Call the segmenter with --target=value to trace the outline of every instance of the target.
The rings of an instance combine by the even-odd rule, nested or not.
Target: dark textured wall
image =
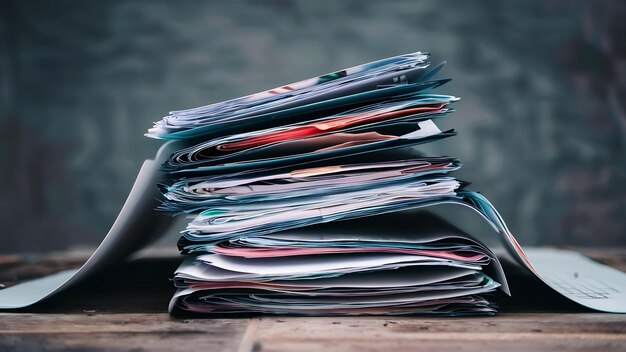
[[[430,153],[460,156],[466,165],[459,174],[494,202],[524,244],[626,245],[626,227],[626,3],[622,1],[363,1],[53,1],[3,0],[1,5],[0,54],[0,252],[56,250],[72,244],[98,244],[123,202],[142,160],[153,155],[159,144],[142,136],[147,128],[169,110],[193,107],[261,90],[347,66],[397,54],[420,50],[433,52],[433,61],[448,60],[444,74],[455,79],[442,90],[462,98],[445,126],[459,129],[459,136],[424,148]]]

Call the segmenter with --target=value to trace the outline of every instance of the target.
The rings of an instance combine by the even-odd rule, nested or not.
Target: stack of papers
[[[442,66],[430,67],[427,54],[419,52],[373,62],[244,97],[193,109],[171,112],[147,132],[150,137],[188,141],[187,145],[171,155],[163,166],[170,180],[160,185],[163,197],[159,210],[192,217],[179,242],[179,249],[188,256],[173,277],[178,290],[169,309],[206,313],[345,314],[432,314],[445,315],[494,314],[495,307],[488,298],[498,288],[509,292],[499,261],[488,248],[443,220],[423,211],[405,212],[407,210],[447,203],[459,204],[472,208],[508,239],[511,248],[517,247],[500,216],[484,197],[466,189],[466,184],[450,175],[462,165],[451,157],[422,157],[410,147],[455,135],[454,131],[441,131],[435,122],[451,113],[456,97],[432,91],[449,80],[434,78]]]
[[[492,252],[473,238],[433,215],[422,212],[411,212],[354,221],[336,222],[303,229],[258,236],[239,237],[205,246],[202,251],[208,253],[187,259],[176,272],[174,281],[179,290],[171,304],[171,309],[179,308],[196,312],[219,313],[261,313],[322,315],[343,314],[440,314],[448,315],[493,314],[496,308],[483,296],[506,283],[500,264]],[[392,224],[407,224],[408,226],[389,226]]]
[[[188,216],[190,220],[179,241],[179,249],[187,256],[172,278],[178,290],[170,303],[170,311],[225,315],[240,314],[349,315],[421,314],[426,315],[488,315],[497,312],[491,298],[496,290],[511,294],[497,256],[477,240],[424,209],[444,204],[462,205],[474,211],[493,228],[517,264],[565,298],[589,308],[605,312],[626,313],[626,274],[570,251],[550,249],[531,249],[525,254],[490,201],[453,176],[462,164],[452,157],[425,157],[416,153],[414,146],[454,135],[454,131],[441,131],[436,124],[452,112],[451,106],[458,98],[433,91],[449,80],[434,77],[442,65],[431,68],[427,61],[430,55],[418,52],[373,62],[244,97],[193,109],[173,112],[154,124],[147,136],[168,140],[153,159],[145,161],[119,214],[102,243],[80,268],[63,270],[44,277],[31,279],[0,290],[0,309],[19,309],[38,303],[119,262],[165,232],[173,219],[153,210]]]

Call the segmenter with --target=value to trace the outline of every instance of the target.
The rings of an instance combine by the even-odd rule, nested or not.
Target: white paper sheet
[[[626,313],[626,273],[592,260],[574,251],[542,248],[526,248],[525,251],[540,279],[553,289],[569,299],[588,308],[611,313]]]

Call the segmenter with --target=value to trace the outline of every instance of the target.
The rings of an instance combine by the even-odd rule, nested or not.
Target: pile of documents
[[[170,302],[171,313],[188,312],[217,315],[250,314],[325,315],[491,315],[497,311],[492,299],[496,290],[511,294],[500,263],[492,251],[479,241],[431,212],[439,204],[461,205],[475,212],[493,228],[513,261],[531,277],[578,305],[605,312],[626,313],[626,274],[571,251],[541,248],[523,251],[490,201],[451,175],[462,166],[457,159],[448,157],[426,157],[417,153],[416,145],[455,135],[453,131],[441,131],[436,124],[453,111],[454,96],[435,94],[434,90],[449,80],[435,78],[442,66],[430,67],[427,54],[418,52],[369,63],[240,98],[188,110],[171,112],[148,131],[147,136],[167,140],[153,159],[145,160],[121,211],[104,240],[83,265],[19,283],[0,290],[0,309],[20,309],[41,302],[121,260],[167,231],[174,218],[161,213],[184,214],[191,219],[177,244],[186,257],[172,279],[178,290]]]
[[[457,159],[446,157],[426,157],[416,154],[414,146],[455,135],[454,131],[441,131],[435,123],[452,112],[451,106],[458,98],[432,91],[449,80],[434,77],[442,66],[430,67],[428,54],[419,52],[372,62],[240,98],[188,110],[174,111],[153,125],[146,136],[168,140],[180,140],[186,143],[162,165],[170,179],[160,186],[163,196],[160,210],[191,217],[177,245],[186,258],[172,279],[178,289],[170,304],[170,309],[212,314],[261,313],[311,315],[358,314],[400,314],[475,315],[496,313],[490,298],[497,288],[509,293],[499,260],[486,246],[444,220],[420,208],[447,203],[461,204],[476,211],[507,239],[510,246],[517,245],[500,216],[484,197],[466,189],[467,184],[450,175],[462,165]]]

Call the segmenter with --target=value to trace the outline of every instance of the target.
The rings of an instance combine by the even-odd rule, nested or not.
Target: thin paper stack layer
[[[311,315],[403,314],[476,315],[496,313],[490,298],[497,287],[509,292],[499,261],[487,247],[439,217],[418,208],[447,203],[466,205],[482,215],[495,229],[508,238],[510,234],[499,215],[484,197],[465,188],[466,184],[450,174],[462,166],[457,159],[439,156],[425,157],[416,153],[414,146],[455,135],[454,131],[441,131],[436,124],[453,111],[451,106],[458,98],[434,91],[449,80],[435,77],[442,65],[431,68],[428,54],[419,52],[372,62],[240,98],[187,110],[173,111],[147,132],[148,137],[187,141],[186,146],[173,154],[163,166],[171,181],[160,185],[164,198],[159,210],[193,216],[179,242],[179,248],[187,257],[172,279],[178,289],[169,309],[211,314],[252,313]]]

